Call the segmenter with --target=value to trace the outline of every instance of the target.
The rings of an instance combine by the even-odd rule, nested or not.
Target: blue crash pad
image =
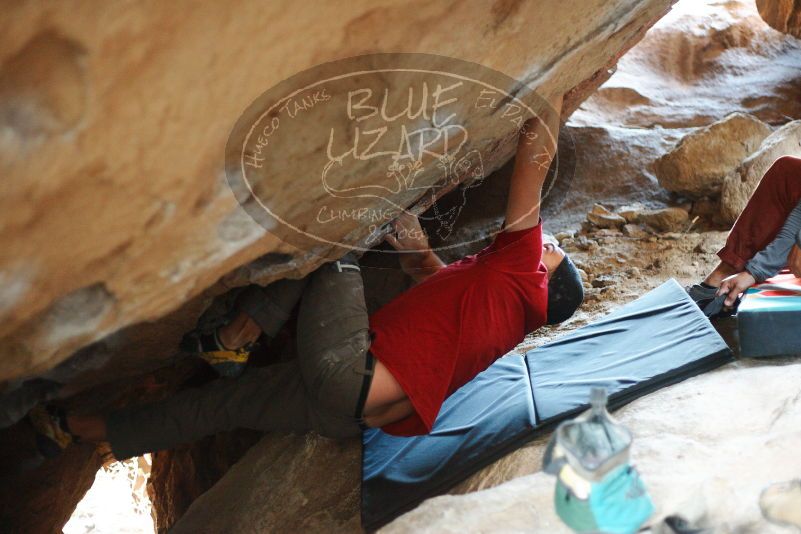
[[[649,392],[714,368],[731,360],[731,352],[703,314],[675,281],[671,280],[637,300],[611,313],[601,320],[523,355],[512,353],[501,358],[446,400],[429,435],[410,437],[391,436],[376,428],[363,434],[362,524],[367,530],[375,530],[430,497],[441,494],[479,470],[552,428],[559,422],[586,409],[591,386],[607,387],[610,406],[616,408]]]

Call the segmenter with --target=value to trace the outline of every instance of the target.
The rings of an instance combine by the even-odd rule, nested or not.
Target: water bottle
[[[635,468],[631,465],[629,456],[632,439],[630,432],[611,417],[606,408],[607,396],[604,388],[592,388],[589,410],[573,420],[561,423],[554,433],[545,452],[543,467],[546,472],[556,475],[557,479],[554,497],[557,514],[574,532],[583,533],[634,534],[654,512],[654,506]]]

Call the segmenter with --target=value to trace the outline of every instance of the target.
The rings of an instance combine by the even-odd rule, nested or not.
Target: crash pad
[[[746,290],[737,313],[740,350],[742,356],[750,357],[775,356],[801,353],[801,279],[795,277],[791,274],[781,274]]]
[[[502,357],[445,401],[429,435],[409,437],[392,436],[375,428],[363,434],[362,524],[366,530],[375,530],[428,498],[445,492],[474,473],[554,427],[557,423],[587,409],[590,388],[603,385],[608,391],[610,408],[616,408],[649,392],[706,371],[730,361],[732,353],[703,314],[675,281],[671,280],[637,300],[614,311],[602,319],[522,355],[514,352]]]

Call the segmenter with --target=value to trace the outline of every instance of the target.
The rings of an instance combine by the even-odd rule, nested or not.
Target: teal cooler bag
[[[742,356],[750,357],[771,356],[794,354],[801,354],[801,279],[795,277],[791,274],[781,274],[747,290],[738,309],[737,317],[740,347]]]

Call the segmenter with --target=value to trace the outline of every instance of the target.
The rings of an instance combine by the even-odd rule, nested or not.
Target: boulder
[[[670,204],[670,192],[659,186],[653,163],[695,129],[707,126],[735,112],[747,113],[772,126],[780,126],[790,118],[801,118],[801,40],[775,31],[762,21],[753,0],[714,2],[689,1],[679,3],[651,29],[641,42],[619,60],[615,74],[573,114],[563,130],[574,138],[576,147],[576,170],[564,201],[557,209],[547,209],[542,218],[549,224],[578,226],[596,201],[619,206],[633,202]]]
[[[301,276],[342,250],[327,244],[299,250],[281,241],[247,216],[225,182],[223,153],[229,134],[243,111],[265,91],[301,71],[332,60],[381,51],[425,52],[475,62],[523,82],[544,94],[566,93],[565,117],[611,75],[615,62],[669,9],[674,0],[569,0],[543,8],[543,2],[504,2],[466,4],[456,9],[436,2],[413,7],[396,0],[378,6],[366,0],[327,5],[308,12],[285,0],[268,4],[252,0],[188,9],[170,4],[88,2],[79,9],[61,3],[16,2],[7,7],[0,33],[0,150],[5,188],[0,203],[0,243],[5,253],[0,261],[0,380],[40,374],[87,345],[126,327],[155,322],[198,298],[227,272],[262,257],[257,282]],[[319,195],[300,185],[297,179],[321,174],[309,156],[325,149],[316,143],[295,143],[285,159],[292,177],[264,185],[302,225],[313,223],[322,203]],[[460,119],[478,125],[474,136],[486,149],[482,172],[488,175],[513,155],[515,125],[481,131],[478,111],[471,105]],[[394,182],[384,167],[367,162],[347,178],[349,187],[392,187]],[[371,222],[347,220],[331,227],[330,240],[353,244],[368,236]],[[184,326],[191,325],[203,301],[175,316],[177,328],[164,337],[142,336],[162,347],[175,347]],[[135,370],[137,358],[149,358],[148,366],[168,363],[172,355],[142,350],[125,364]],[[408,207],[424,192],[389,195],[391,200]],[[445,180],[445,173],[431,170],[426,181]],[[343,114],[342,128],[352,124]],[[517,81],[507,88],[518,92]]]
[[[745,160],[738,169],[724,179],[721,197],[721,216],[729,223],[733,223],[744,208],[752,193],[765,173],[778,158],[784,155],[801,156],[801,121],[793,121],[778,129],[765,139],[758,151]]]
[[[688,211],[677,207],[669,207],[667,208],[649,210],[645,210],[639,213],[637,221],[643,223],[660,232],[678,232],[686,229],[689,217]]]
[[[622,232],[625,236],[637,239],[643,239],[649,237],[649,233],[641,226],[636,224],[629,224],[631,223],[623,225]]]
[[[616,211],[616,213],[623,217],[628,223],[634,223],[638,221],[640,214],[648,209],[644,204],[637,202],[623,206],[619,207]]]
[[[613,125],[577,126],[571,120],[563,130],[566,136],[570,136],[575,146],[575,172],[562,185],[567,191],[562,201],[552,205],[547,203],[543,207],[543,219],[549,228],[575,228],[586,219],[586,215],[600,201],[609,206],[626,205],[634,203],[667,203],[670,199],[668,192],[659,187],[651,168],[655,160],[677,142],[686,131],[682,129],[671,130],[640,128],[623,128]]]
[[[192,444],[181,446],[171,450],[159,451],[152,454],[152,467],[148,483],[153,512],[158,532],[166,532],[186,511],[195,499],[213,486],[260,438],[262,433],[241,429],[236,431],[206,437]]]
[[[697,130],[684,137],[677,146],[655,162],[655,173],[661,185],[668,190],[694,198],[698,198],[719,193],[724,178],[741,164],[743,160],[758,149],[763,140],[771,133],[770,127],[754,116],[738,112],[730,115],[708,126]]]
[[[634,228],[637,223],[646,225],[659,232],[674,232],[686,230],[689,217],[687,210],[677,207],[668,207],[664,208],[650,209],[639,203],[635,203],[618,209],[618,215],[624,222],[629,231],[636,233],[638,232]]]
[[[657,23],[639,45],[620,60],[616,74],[571,117],[571,122],[594,127],[611,124],[647,130],[661,126],[666,133],[677,128],[704,127],[734,112],[746,112],[771,125],[782,124],[790,117],[801,117],[801,85],[798,81],[801,64],[801,40],[774,30],[764,23],[753,0],[727,0],[723,2],[690,0],[676,5],[671,12]],[[793,0],[768,0],[772,3],[792,4]]]
[[[356,439],[341,443],[309,434],[308,436],[266,436],[257,444],[213,487],[194,502],[183,516],[169,531],[176,534],[196,534],[226,532],[360,532],[360,442]]]
[[[796,0],[756,0],[757,8],[761,17],[773,28],[781,32],[786,33],[801,38],[801,4]]]
[[[619,215],[612,212],[600,204],[595,204],[590,212],[587,213],[587,220],[595,226],[603,229],[620,227],[626,223],[626,219]]]

